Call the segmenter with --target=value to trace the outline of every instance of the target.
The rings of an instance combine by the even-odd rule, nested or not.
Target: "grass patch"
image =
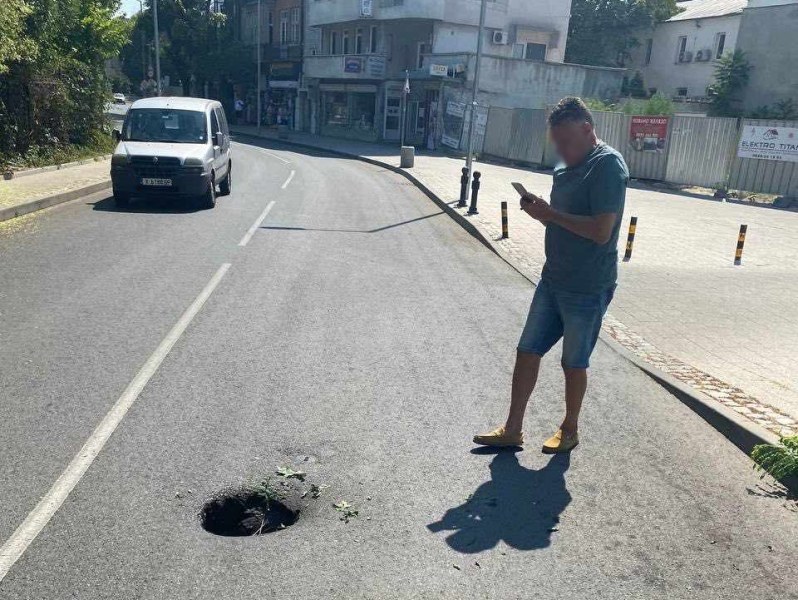
[[[756,468],[771,475],[776,479],[782,480],[788,477],[798,477],[798,435],[780,438],[779,444],[761,444],[754,447],[751,455],[756,464]]]
[[[92,143],[85,145],[77,145],[73,144],[42,147],[38,146],[32,148],[23,155],[16,155],[0,154],[0,172],[13,171],[62,164],[92,158],[98,156],[112,153],[116,143],[110,135],[98,135]]]

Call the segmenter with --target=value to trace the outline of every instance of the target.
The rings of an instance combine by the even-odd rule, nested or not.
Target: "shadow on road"
[[[548,547],[551,542],[551,534],[558,529],[559,516],[572,499],[566,488],[564,475],[570,464],[570,455],[556,455],[540,470],[527,469],[519,464],[516,454],[510,451],[502,451],[497,454],[490,464],[491,480],[479,486],[470,498],[464,503],[447,511],[441,519],[427,526],[431,532],[454,531],[445,540],[452,549],[462,553],[477,553],[494,547],[501,541],[518,550],[533,550]]]
[[[355,233],[370,234],[381,232],[386,230],[424,220],[444,214],[445,212],[441,211],[436,213],[377,228],[369,230],[341,229],[311,228],[288,226],[262,226],[261,229],[284,231],[302,231],[325,232]]]
[[[128,207],[122,208],[117,206],[112,196],[92,203],[87,203],[96,211],[128,213],[174,214],[186,214],[200,211],[205,209],[199,208],[195,202],[190,199],[176,198],[162,198],[134,199]]]

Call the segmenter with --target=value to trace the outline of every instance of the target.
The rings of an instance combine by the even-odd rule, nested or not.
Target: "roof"
[[[718,17],[730,15],[741,14],[742,10],[747,6],[747,0],[689,0],[687,1],[677,2],[677,6],[683,10],[666,21],[670,22],[705,18]]]
[[[130,109],[149,108],[169,108],[179,110],[193,110],[204,111],[209,105],[217,103],[216,101],[202,98],[180,97],[153,97],[139,100],[133,103]]]

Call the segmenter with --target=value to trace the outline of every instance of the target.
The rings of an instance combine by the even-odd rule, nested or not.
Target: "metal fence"
[[[798,127],[798,122],[750,120],[696,116],[676,116],[670,118],[665,147],[655,152],[637,151],[630,145],[630,127],[632,116],[621,113],[595,111],[594,115],[596,130],[599,137],[622,153],[629,167],[631,177],[707,187],[727,187],[746,191],[787,195],[798,195],[798,163],[744,158],[736,157],[742,126]],[[483,150],[485,154],[504,159],[549,167],[553,167],[558,160],[546,132],[546,111],[542,109],[509,109],[492,107],[489,112]]]

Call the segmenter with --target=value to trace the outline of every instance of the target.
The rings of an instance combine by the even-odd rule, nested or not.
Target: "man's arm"
[[[529,215],[545,224],[554,223],[575,234],[590,240],[601,246],[610,240],[617,217],[617,213],[613,212],[590,216],[574,215],[555,210],[544,200],[529,193],[522,201],[522,209]]]

